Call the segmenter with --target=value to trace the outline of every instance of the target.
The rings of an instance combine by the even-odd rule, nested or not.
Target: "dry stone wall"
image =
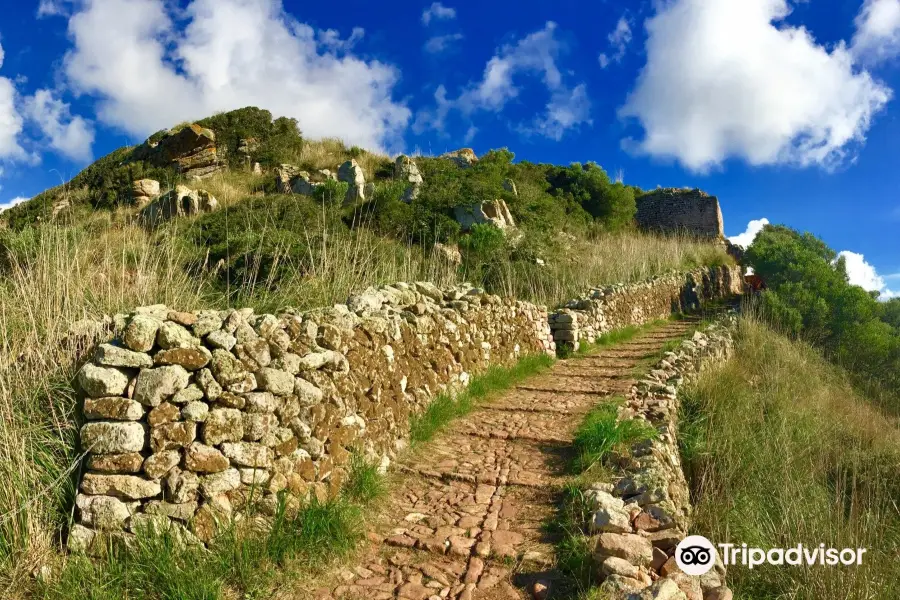
[[[647,193],[637,199],[636,223],[643,229],[670,232],[683,232],[704,237],[724,238],[723,217],[717,197],[709,195],[698,189],[663,188]]]
[[[619,419],[638,419],[650,424],[659,434],[656,439],[640,442],[611,462],[615,477],[614,482],[596,483],[585,490],[584,495],[591,512],[586,528],[594,537],[596,562],[602,590],[610,597],[637,600],[660,598],[699,600],[727,600],[732,594],[724,585],[725,569],[721,562],[702,577],[690,576],[680,571],[674,557],[676,546],[686,536],[690,526],[691,510],[688,486],[683,472],[677,441],[677,418],[679,406],[678,391],[702,370],[728,359],[733,351],[733,316],[695,333],[692,339],[683,341],[673,352],[667,352],[645,379],[633,387],[627,403],[619,409]]]
[[[119,319],[120,334],[112,343],[101,344],[76,377],[85,396],[81,444],[88,455],[76,502],[76,523],[69,535],[69,548],[90,553],[101,551],[110,539],[125,539],[140,527],[164,528],[194,542],[209,542],[219,525],[242,511],[252,498],[264,514],[275,510],[278,493],[286,489],[292,502],[335,494],[341,485],[352,450],[385,467],[407,441],[410,415],[422,411],[436,394],[464,386],[472,375],[492,364],[508,363],[525,353],[554,353],[545,307],[505,299],[468,287],[441,290],[428,283],[398,284],[368,290],[343,304],[320,310],[257,315],[251,310],[176,312],[161,306],[145,307]]]
[[[667,317],[676,312],[692,312],[706,301],[727,298],[743,293],[743,283],[740,267],[729,266],[696,269],[687,273],[673,273],[633,284],[620,285],[592,289],[582,297],[573,300],[550,315],[550,325],[557,346],[577,349],[583,343],[590,343],[606,332],[631,325],[639,325]]]

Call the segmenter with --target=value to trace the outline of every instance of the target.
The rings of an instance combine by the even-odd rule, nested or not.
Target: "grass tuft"
[[[410,437],[413,442],[418,443],[430,440],[439,431],[454,419],[465,415],[472,411],[478,402],[485,400],[495,393],[509,388],[529,377],[547,369],[553,364],[554,358],[544,354],[536,354],[523,357],[512,367],[491,366],[483,374],[473,377],[468,386],[454,397],[444,394],[437,396],[428,406],[424,412],[411,418],[410,427]]]
[[[613,401],[595,408],[588,414],[576,432],[573,442],[576,454],[571,467],[575,473],[582,473],[600,462],[614,450],[620,450],[635,442],[654,438],[659,434],[650,424],[638,419],[618,420],[617,415],[618,402]]]
[[[378,466],[369,462],[360,454],[354,453],[351,457],[348,478],[341,491],[349,500],[359,503],[370,503],[382,497],[386,491],[386,487],[383,477],[378,470]]]

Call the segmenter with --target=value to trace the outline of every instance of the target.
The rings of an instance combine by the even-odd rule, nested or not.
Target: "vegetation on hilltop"
[[[828,357],[854,375],[856,381],[870,391],[880,388],[893,410],[900,410],[900,396],[896,393],[900,385],[900,300],[896,299],[886,303],[877,301],[877,293],[871,293],[849,283],[844,260],[821,240],[809,233],[800,233],[787,227],[767,225],[758,235],[745,254],[745,263],[764,279],[769,289],[761,297],[762,313],[785,332],[802,338],[822,348]]]

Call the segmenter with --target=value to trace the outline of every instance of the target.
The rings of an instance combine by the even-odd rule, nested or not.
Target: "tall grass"
[[[761,548],[792,547],[801,542],[808,547],[868,548],[861,567],[764,566],[755,568],[729,567],[729,581],[739,598],[851,599],[900,597],[900,569],[896,566],[900,550],[900,437],[896,421],[884,416],[850,386],[845,374],[825,361],[818,352],[803,343],[791,341],[755,321],[741,320],[735,357],[722,368],[704,373],[685,397],[680,425],[680,444],[692,491],[696,519],[692,530],[718,542],[744,543]]]
[[[655,438],[658,432],[647,422],[637,419],[618,419],[618,400],[599,405],[588,414],[575,432],[573,444],[576,453],[571,466],[575,473],[581,473],[598,464],[613,451],[625,448],[630,444],[640,441]]]

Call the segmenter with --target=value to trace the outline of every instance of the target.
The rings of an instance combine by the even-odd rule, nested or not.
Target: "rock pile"
[[[513,361],[523,353],[554,352],[545,309],[528,303],[506,300],[466,286],[442,290],[429,283],[399,284],[369,289],[329,309],[258,316],[251,310],[177,312],[162,306],[145,307],[115,318],[122,332],[114,342],[100,345],[76,377],[85,398],[81,444],[88,455],[76,502],[77,520],[68,540],[73,551],[98,552],[109,539],[127,539],[142,527],[165,528],[186,542],[209,542],[221,523],[245,513],[251,501],[265,514],[273,513],[277,493],[287,489],[292,506],[313,496],[323,498],[338,491],[352,450],[385,467],[407,441],[409,416],[423,410],[438,392],[457,389],[486,366]]]
[[[599,566],[602,591],[611,597],[635,600],[666,598],[685,600],[722,600],[731,597],[731,592],[723,585],[726,570],[720,560],[705,576],[688,576],[677,567],[674,556],[676,546],[688,534],[691,501],[682,468],[677,441],[678,390],[702,369],[727,359],[734,349],[729,320],[723,324],[713,324],[684,342],[673,352],[667,352],[647,378],[634,387],[626,405],[620,408],[619,419],[638,419],[650,424],[660,433],[656,439],[634,443],[628,455],[620,456],[615,466],[615,484],[598,483],[584,491],[591,513],[585,528],[594,536],[596,562]]]
[[[698,269],[685,273],[673,273],[636,283],[591,289],[586,295],[571,301],[550,315],[550,324],[557,346],[578,349],[581,342],[592,342],[601,335],[612,330],[631,325],[639,325],[658,319],[666,318],[674,312],[693,312],[703,302],[710,299],[726,299],[743,293],[743,280],[740,267],[722,266]]]
[[[139,214],[141,221],[153,225],[179,217],[191,216],[214,211],[218,209],[218,202],[210,193],[202,189],[194,190],[182,185],[177,185],[174,189],[158,197],[143,208]]]

